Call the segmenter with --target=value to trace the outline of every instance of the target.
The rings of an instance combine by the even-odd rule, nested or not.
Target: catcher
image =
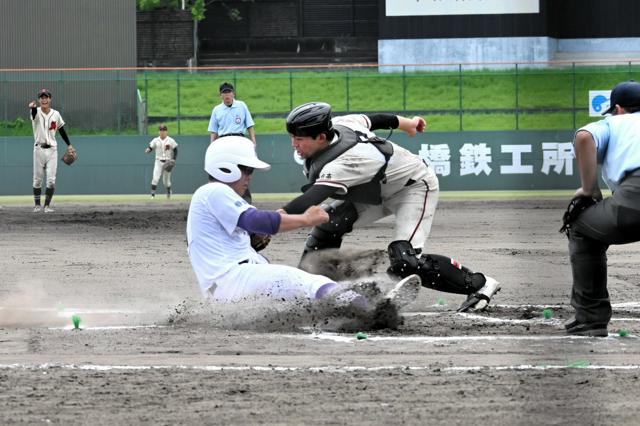
[[[67,150],[62,159],[66,164],[71,165],[77,158],[77,154],[69,139],[65,129],[65,123],[59,112],[51,107],[52,96],[49,90],[41,89],[38,93],[39,108],[35,100],[29,103],[30,114],[35,142],[33,156],[33,175],[34,213],[42,212],[49,213],[54,211],[50,205],[55,189],[57,169],[57,141],[55,136],[58,131],[67,146]],[[42,184],[46,173],[46,183],[44,207],[41,206],[41,200]]]
[[[157,186],[161,176],[162,176],[167,198],[171,198],[171,175],[172,171],[175,166],[178,153],[178,145],[175,140],[168,135],[168,127],[164,124],[159,125],[159,137],[154,138],[144,152],[149,153],[155,150],[155,160],[152,180],[151,185],[151,198],[155,199]]]

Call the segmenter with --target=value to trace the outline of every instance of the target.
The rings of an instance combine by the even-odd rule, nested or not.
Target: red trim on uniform
[[[426,210],[429,188],[428,184],[423,178],[422,182],[424,183],[427,188],[427,190],[425,194],[423,205],[421,217],[408,240],[410,243],[420,226]]]

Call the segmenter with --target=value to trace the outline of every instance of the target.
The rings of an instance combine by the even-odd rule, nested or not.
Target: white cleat
[[[485,276],[486,281],[484,286],[476,292],[469,295],[466,301],[458,308],[457,312],[465,312],[469,310],[474,311],[480,311],[487,307],[491,299],[501,288],[500,283],[492,277]]]
[[[45,206],[43,210],[44,213],[51,213],[55,212],[55,210],[49,206]]]
[[[385,298],[395,305],[400,310],[412,302],[416,300],[421,286],[421,279],[417,274],[413,274],[404,278],[395,285],[385,296]]]
[[[42,207],[40,206],[35,206],[33,210],[33,213],[40,213],[42,211]]]

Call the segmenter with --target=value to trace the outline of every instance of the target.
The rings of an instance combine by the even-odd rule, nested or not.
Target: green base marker
[[[553,310],[550,308],[545,308],[542,313],[544,318],[547,319],[549,319],[553,317]]]
[[[628,330],[624,329],[620,329],[618,332],[618,335],[621,337],[628,337],[629,333]]]
[[[74,329],[80,329],[81,317],[78,315],[73,315],[71,319],[74,327]]]
[[[438,298],[437,300],[437,304],[443,306],[441,305],[446,305],[446,300],[442,298]]]
[[[366,333],[362,332],[358,332],[355,337],[356,337],[357,340],[363,340],[368,338],[368,335]]]

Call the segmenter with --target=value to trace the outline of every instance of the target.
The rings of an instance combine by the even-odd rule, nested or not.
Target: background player
[[[33,211],[49,213],[54,211],[50,204],[54,194],[55,188],[58,161],[57,154],[57,142],[55,136],[57,130],[60,134],[67,146],[71,146],[69,138],[64,127],[65,123],[59,112],[51,107],[52,94],[46,89],[41,89],[38,93],[39,108],[35,100],[29,103],[30,113],[35,143],[33,154],[33,190],[35,206]],[[44,208],[41,207],[41,199],[42,183],[46,172],[46,183]]]
[[[419,276],[414,275],[400,282],[385,299],[377,302],[324,276],[311,274],[291,266],[271,264],[251,247],[249,233],[273,234],[328,222],[329,215],[319,206],[310,206],[300,214],[289,214],[282,211],[272,211],[260,210],[247,203],[241,196],[249,185],[254,170],[268,170],[270,166],[257,158],[253,142],[244,137],[230,136],[221,139],[208,147],[205,160],[205,170],[209,176],[209,182],[201,187],[193,194],[187,220],[187,234],[189,258],[205,297],[221,302],[236,302],[244,299],[258,296],[281,300],[300,300],[329,299],[338,306],[346,304],[364,312],[371,312],[374,316],[387,308],[390,302],[397,305],[411,301],[417,294],[420,284]]]
[[[159,125],[159,136],[153,139],[145,150],[146,154],[155,150],[155,160],[152,180],[151,185],[151,198],[155,198],[157,186],[161,176],[166,190],[167,198],[170,198],[172,192],[171,187],[172,185],[171,180],[172,166],[169,170],[165,165],[168,161],[173,161],[174,165],[177,159],[178,151],[178,145],[175,140],[168,135],[168,127],[164,124]]]
[[[459,311],[484,308],[500,287],[497,281],[480,273],[474,273],[455,260],[439,255],[422,253],[425,242],[429,235],[439,196],[438,180],[434,171],[418,156],[386,139],[378,138],[373,129],[401,129],[412,137],[426,128],[426,121],[420,117],[407,118],[390,114],[350,115],[332,118],[330,105],[320,102],[311,102],[295,108],[287,117],[286,126],[297,155],[305,160],[303,169],[310,183],[303,188],[304,193],[283,207],[285,211],[292,214],[298,213],[329,198],[336,199],[328,208],[331,218],[330,222],[315,226],[307,240],[303,256],[318,250],[340,248],[344,234],[351,231],[352,227],[371,223],[390,215],[396,216],[393,239],[388,248],[391,265],[389,271],[401,277],[419,273],[423,285],[436,290],[468,295],[467,301],[460,306]]]

